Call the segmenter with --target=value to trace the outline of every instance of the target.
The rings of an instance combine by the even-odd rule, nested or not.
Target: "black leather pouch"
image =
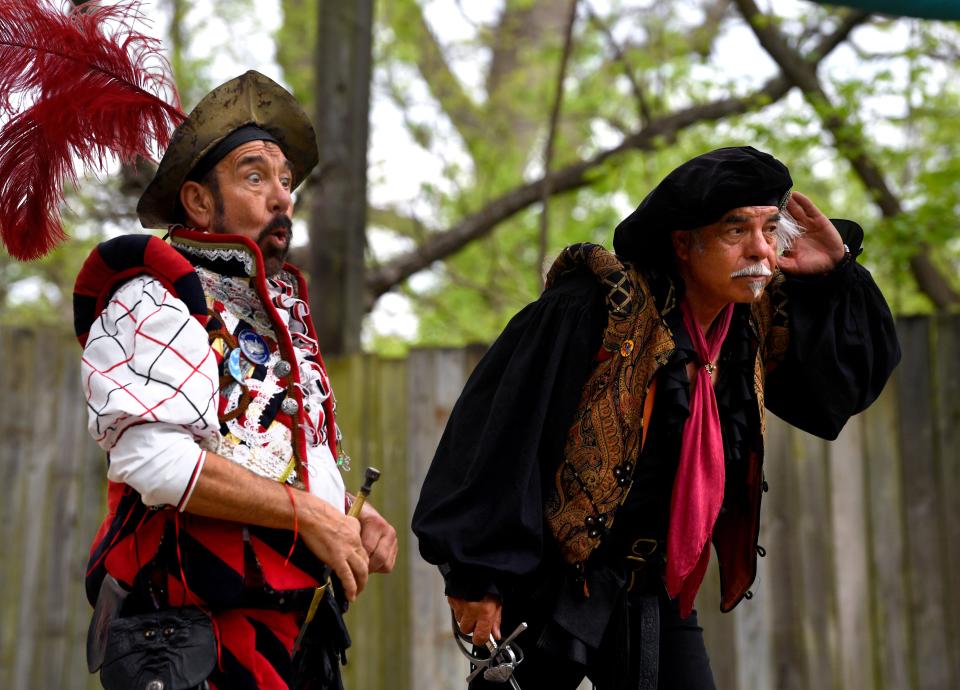
[[[88,630],[86,650],[89,673],[95,673],[102,667],[105,655],[110,624],[118,618],[123,605],[129,593],[113,576],[107,574],[102,581],[94,610]]]
[[[188,690],[202,684],[213,670],[216,662],[216,641],[211,620],[197,608],[168,609],[113,620],[109,628],[103,664],[100,671],[102,685],[107,690]]]

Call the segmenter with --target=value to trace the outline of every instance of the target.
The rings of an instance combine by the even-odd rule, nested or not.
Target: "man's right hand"
[[[300,527],[300,537],[311,551],[334,571],[340,580],[348,600],[353,601],[364,588],[367,581],[369,570],[369,557],[362,543],[360,523],[357,519],[339,512],[324,501],[308,495],[300,494],[298,507]]]
[[[502,605],[499,598],[493,595],[488,595],[479,601],[468,601],[459,597],[449,596],[448,602],[454,614],[461,631],[466,634],[473,633],[473,643],[478,646],[484,646],[492,634],[495,640],[501,639],[500,627],[502,615]]]

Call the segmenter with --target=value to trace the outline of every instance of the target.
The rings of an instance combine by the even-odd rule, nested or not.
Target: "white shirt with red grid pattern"
[[[220,429],[217,416],[218,374],[216,358],[208,343],[207,331],[189,312],[187,306],[154,279],[143,275],[128,282],[118,290],[92,326],[82,358],[82,377],[89,410],[88,429],[101,447],[109,453],[108,479],[127,484],[139,492],[145,505],[173,505],[182,509],[189,499],[205,460],[205,447],[216,447]],[[344,504],[344,484],[327,444],[308,444],[311,492],[342,511]]]

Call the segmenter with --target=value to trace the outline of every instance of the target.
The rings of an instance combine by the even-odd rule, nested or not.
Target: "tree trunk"
[[[367,151],[372,39],[373,0],[347,2],[320,0],[318,7],[318,30],[314,55],[316,121],[320,159],[317,184],[312,186],[310,204],[310,296],[321,351],[327,354],[346,354],[360,351],[360,324],[364,311],[363,295],[365,227],[366,223]]]

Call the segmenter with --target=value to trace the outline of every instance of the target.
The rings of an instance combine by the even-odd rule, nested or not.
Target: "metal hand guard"
[[[528,628],[526,623],[520,623],[514,631],[499,645],[490,637],[485,646],[489,653],[489,657],[483,658],[476,657],[467,645],[474,647],[472,634],[464,634],[460,629],[455,616],[451,610],[453,634],[459,648],[463,654],[467,657],[474,668],[466,678],[468,685],[482,672],[484,679],[488,681],[500,683],[509,683],[513,690],[521,690],[519,685],[513,677],[514,671],[524,658],[522,650],[514,639]]]

